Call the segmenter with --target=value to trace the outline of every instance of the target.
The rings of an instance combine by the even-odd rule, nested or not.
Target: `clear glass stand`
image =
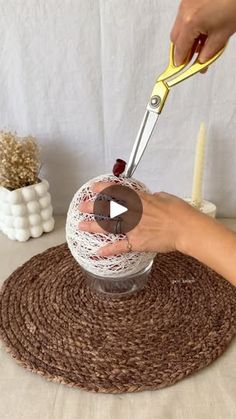
[[[82,268],[83,273],[86,279],[88,285],[92,290],[103,294],[108,296],[115,297],[119,297],[130,295],[144,288],[147,282],[153,264],[152,260],[147,267],[136,273],[131,275],[127,275],[123,277],[102,277],[89,272]]]

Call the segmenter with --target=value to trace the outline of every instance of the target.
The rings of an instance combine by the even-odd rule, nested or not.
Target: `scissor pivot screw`
[[[156,95],[152,97],[150,103],[153,108],[154,108],[158,107],[161,101],[161,100],[160,96]]]

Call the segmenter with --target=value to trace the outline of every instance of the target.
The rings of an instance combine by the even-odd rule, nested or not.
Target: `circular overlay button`
[[[135,191],[128,187],[120,185],[111,185],[103,190],[98,194],[94,204],[93,212],[95,216],[95,219],[102,229],[109,233],[118,234],[125,234],[132,230],[137,226],[141,219],[143,210],[141,199]]]

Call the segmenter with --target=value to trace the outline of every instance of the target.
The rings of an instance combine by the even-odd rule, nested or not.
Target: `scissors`
[[[169,63],[165,71],[158,77],[156,81],[139,130],[125,171],[125,177],[131,177],[136,169],[151,137],[159,116],[164,106],[171,87],[192,76],[207,67],[220,57],[223,52],[225,47],[220,50],[216,55],[203,64],[199,62],[198,57],[192,62],[193,54],[189,55],[183,64],[177,67],[174,63],[174,46],[171,41]]]

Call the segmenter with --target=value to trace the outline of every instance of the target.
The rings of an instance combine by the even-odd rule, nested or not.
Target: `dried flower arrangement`
[[[0,185],[10,190],[13,190],[38,183],[39,181],[38,176],[40,168],[40,154],[39,147],[35,138],[31,136],[21,138],[10,132],[0,131]]]

